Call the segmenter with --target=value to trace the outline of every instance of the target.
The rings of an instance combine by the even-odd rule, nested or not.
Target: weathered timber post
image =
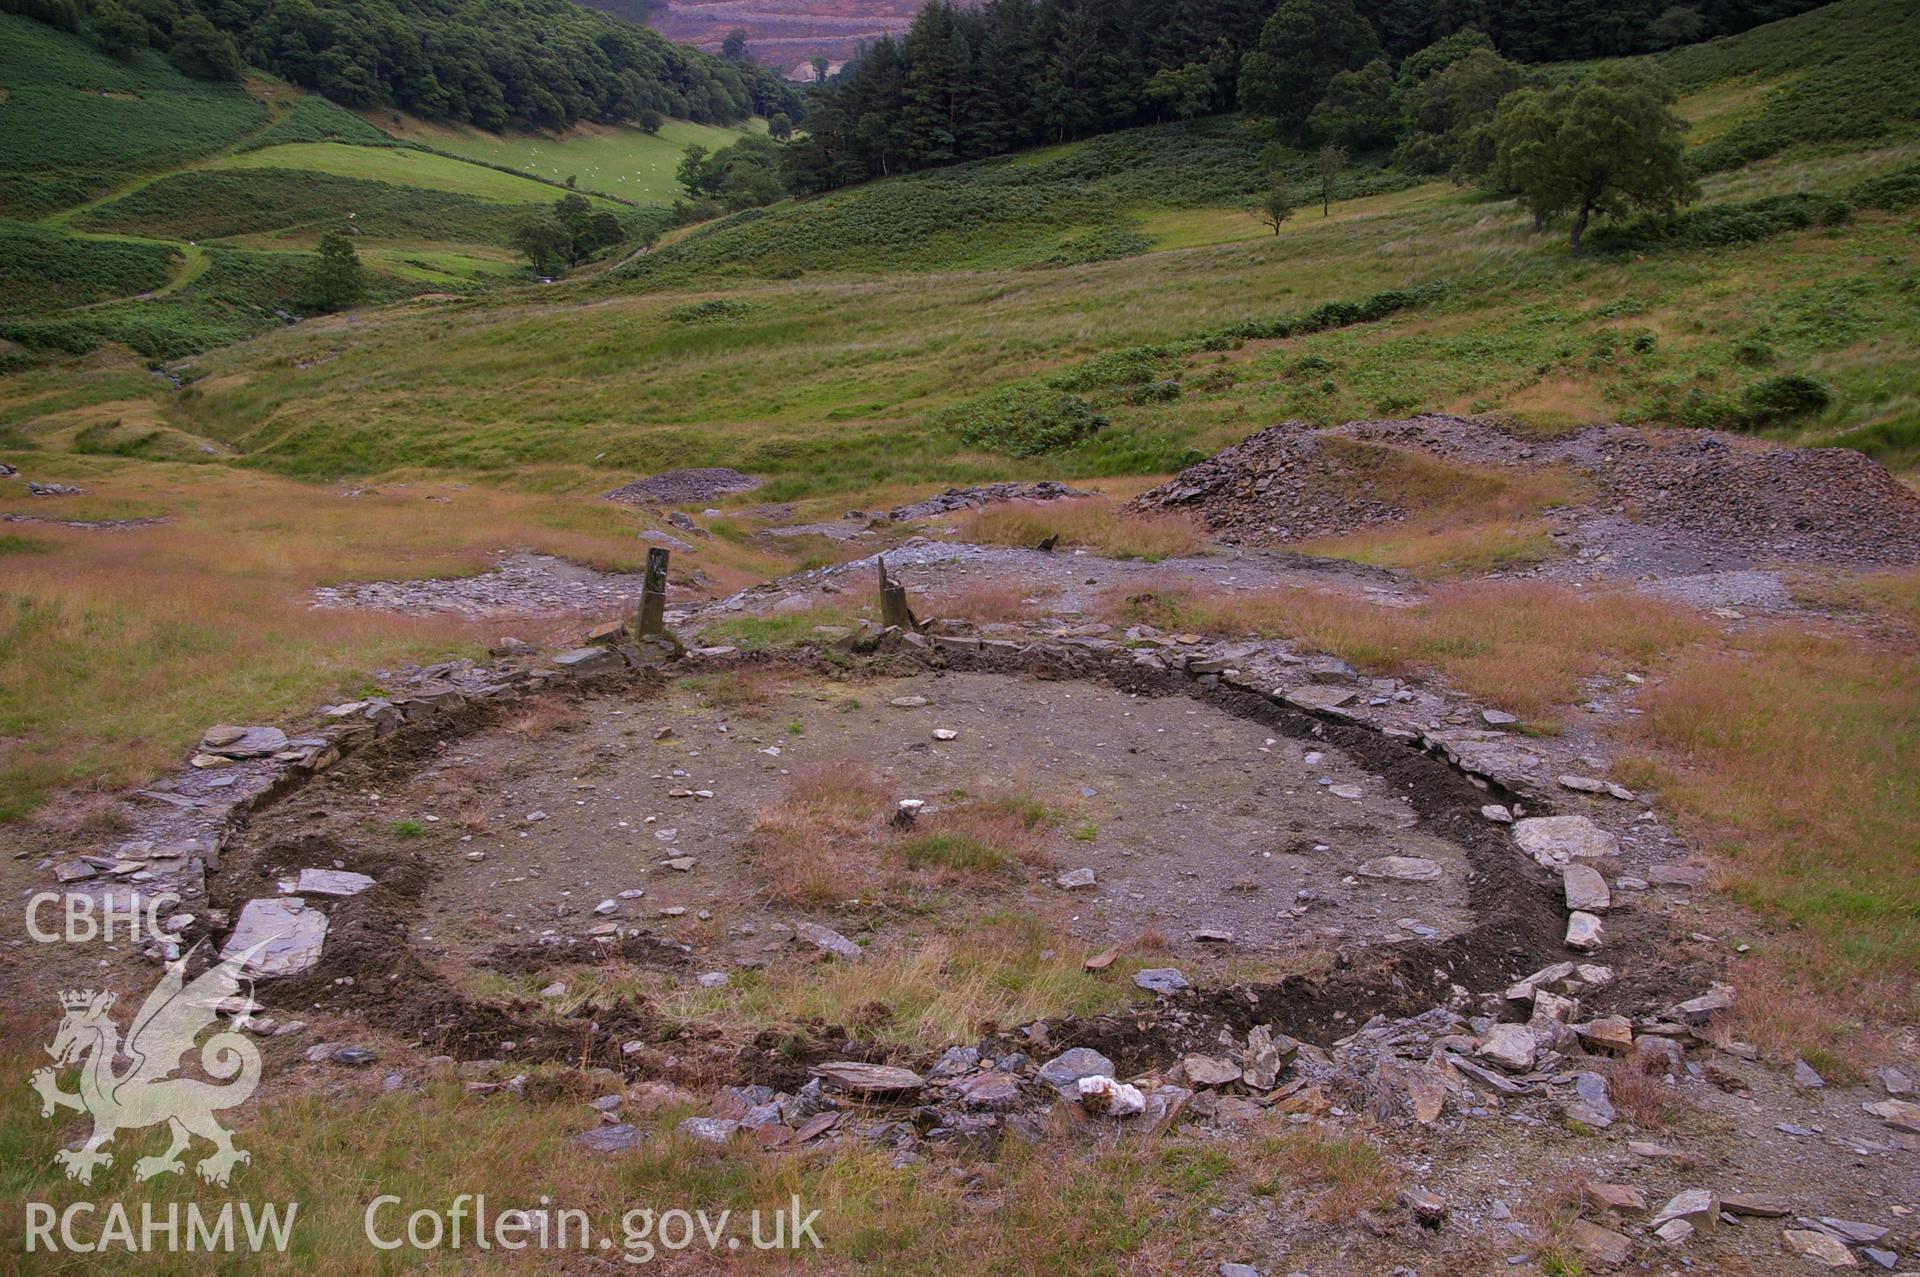
[[[651,547],[649,551],[637,621],[636,635],[642,638],[665,633],[664,617],[668,572],[669,551],[663,547]]]
[[[877,556],[882,622],[883,627],[897,627],[904,631],[914,631],[919,627],[908,604],[906,587],[889,576],[883,556]]]

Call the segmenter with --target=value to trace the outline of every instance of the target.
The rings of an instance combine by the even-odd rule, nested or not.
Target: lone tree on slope
[[[1494,162],[1488,177],[1494,189],[1520,197],[1534,215],[1536,228],[1559,213],[1572,212],[1570,247],[1577,252],[1592,214],[1619,216],[1632,209],[1668,213],[1697,196],[1699,190],[1685,169],[1680,136],[1687,125],[1669,110],[1673,91],[1659,78],[1625,67],[1614,67],[1550,89],[1522,89],[1502,100],[1493,124]]]
[[[309,279],[308,303],[318,311],[331,312],[351,307],[364,299],[367,285],[365,270],[349,237],[340,231],[332,230],[323,234],[318,242],[314,266]]]
[[[1333,190],[1339,176],[1347,166],[1348,156],[1345,147],[1330,143],[1320,148],[1314,159],[1315,174],[1319,182],[1323,208],[1323,218],[1329,215]]]
[[[1256,209],[1261,221],[1272,228],[1274,235],[1279,236],[1282,225],[1292,218],[1296,207],[1296,202],[1284,181],[1276,177]]]

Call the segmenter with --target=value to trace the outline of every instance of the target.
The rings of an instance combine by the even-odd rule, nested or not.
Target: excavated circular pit
[[[1002,668],[978,653],[945,670],[908,662],[865,676],[789,660],[745,661],[662,684],[535,696],[434,738],[382,744],[257,817],[232,850],[216,890],[230,907],[309,867],[368,873],[377,885],[358,897],[315,901],[332,916],[326,955],[314,972],[263,987],[265,997],[359,1008],[454,1054],[489,1054],[509,1037],[525,1052],[581,1057],[580,1031],[542,1032],[532,1007],[473,995],[476,969],[517,977],[580,962],[625,964],[657,981],[760,968],[804,970],[821,955],[793,929],[815,922],[857,939],[870,962],[989,920],[1028,919],[1089,955],[1108,948],[1184,972],[1200,991],[1184,997],[1223,1024],[1281,1014],[1299,1037],[1329,1039],[1375,1012],[1432,1006],[1456,983],[1482,990],[1554,954],[1560,922],[1543,880],[1477,812],[1488,797],[1436,758],[1362,728],[1315,719],[1254,694],[1152,676],[1058,677],[1083,671]],[[630,1013],[595,1012],[603,1059],[619,1062],[610,1037],[648,1031],[645,999]],[[1108,1023],[1082,1026],[1121,1055],[1137,1054]],[[1063,887],[1061,875],[1089,868],[1092,886]],[[922,803],[909,825],[894,817],[902,799]],[[953,1025],[957,1041],[981,1026]]]

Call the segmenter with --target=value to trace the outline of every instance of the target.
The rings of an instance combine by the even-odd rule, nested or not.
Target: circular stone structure
[[[810,960],[790,928],[808,922],[902,940],[992,911],[1017,910],[1090,947],[1165,944],[1191,966],[1222,954],[1312,954],[1362,943],[1444,939],[1471,926],[1466,853],[1418,817],[1405,789],[1329,743],[1293,737],[1188,696],[1134,694],[1103,683],[956,672],[844,681],[779,666],[688,677],[646,696],[626,690],[540,700],[365,782],[347,772],[262,819],[248,836],[261,872],[280,878],[309,867],[421,861],[423,885],[401,920],[418,957],[445,970],[484,960],[500,948],[594,940],[643,928],[662,941],[691,945],[703,969]],[[798,786],[822,787],[858,789],[834,839],[855,873],[854,901],[796,901],[769,871],[785,850],[756,842],[756,827],[778,819]],[[1019,855],[986,867],[919,864],[980,833],[975,815],[983,804],[1013,824]]]

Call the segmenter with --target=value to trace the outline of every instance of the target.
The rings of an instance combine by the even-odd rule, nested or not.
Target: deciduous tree
[[[1275,118],[1282,132],[1298,137],[1303,133],[1313,107],[1320,101],[1335,74],[1363,66],[1380,54],[1378,37],[1350,0],[1285,0],[1263,27],[1257,46],[1243,58],[1239,78],[1239,98],[1244,109]]]
[[[1203,63],[1188,63],[1176,68],[1164,68],[1156,72],[1146,84],[1146,96],[1178,119],[1187,120],[1205,111],[1212,102],[1215,91],[1215,82],[1209,66]]]
[[[1323,207],[1323,218],[1329,215],[1331,199],[1337,180],[1348,164],[1348,155],[1344,147],[1333,143],[1321,146],[1314,158],[1314,171],[1319,184]]]
[[[202,14],[193,13],[174,24],[166,57],[183,73],[198,79],[217,81],[231,81],[240,79],[242,64],[238,50],[231,36],[219,30]]]
[[[1363,150],[1388,143],[1399,130],[1394,79],[1385,59],[1375,59],[1361,69],[1337,73],[1329,83],[1326,94],[1315,107],[1309,119],[1310,129],[1315,135],[1341,145]]]
[[[1296,203],[1289,189],[1282,180],[1275,179],[1263,197],[1257,209],[1258,217],[1278,236],[1283,225],[1292,218],[1296,208]]]
[[[571,258],[573,238],[569,229],[552,216],[528,216],[516,224],[509,237],[510,247],[527,257],[535,272],[544,276],[558,275],[564,271]]]
[[[1571,213],[1570,245],[1576,252],[1592,215],[1616,216],[1634,209],[1669,212],[1698,195],[1684,163],[1680,138],[1686,124],[1671,112],[1672,90],[1655,75],[1620,65],[1547,90],[1520,90],[1502,102],[1492,127],[1495,157],[1490,176],[1495,189],[1519,196],[1535,216],[1536,226],[1558,213]]]

